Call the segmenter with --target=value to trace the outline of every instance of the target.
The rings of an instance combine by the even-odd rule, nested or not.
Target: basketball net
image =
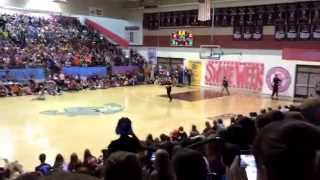
[[[199,0],[198,16],[198,20],[201,21],[209,21],[211,18],[211,0]]]

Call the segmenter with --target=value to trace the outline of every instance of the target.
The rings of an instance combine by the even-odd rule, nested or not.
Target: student
[[[229,82],[225,76],[224,76],[223,81],[223,85],[222,83],[223,86],[221,94],[222,93],[223,95],[224,91],[226,91],[228,96],[230,95],[229,88]]]
[[[278,98],[279,90],[279,86],[281,85],[281,81],[283,81],[278,77],[277,73],[273,79],[273,86],[272,84],[273,89],[271,98],[273,99],[273,98],[276,94],[277,99]]]

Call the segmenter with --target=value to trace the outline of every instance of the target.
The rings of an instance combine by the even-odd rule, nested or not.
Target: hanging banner
[[[258,63],[244,63],[240,62],[220,61],[208,61],[206,66],[205,79],[205,85],[212,86],[222,86],[223,78],[226,77],[229,82],[229,86],[233,88],[237,88],[246,89],[254,91],[261,91],[263,87],[264,75],[264,64]]]
[[[201,81],[202,69],[202,63],[198,61],[188,61],[187,66],[188,69],[191,70],[191,85],[194,85],[199,86]]]
[[[155,48],[148,48],[147,53],[147,55],[148,61],[152,63],[153,64],[157,64],[157,49]]]

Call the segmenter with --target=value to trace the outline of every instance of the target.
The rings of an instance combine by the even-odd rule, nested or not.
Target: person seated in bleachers
[[[87,169],[88,173],[93,175],[95,172],[98,166],[98,162],[96,157],[92,155],[89,149],[87,149],[84,151],[83,166],[84,167]]]
[[[68,165],[68,171],[73,173],[77,173],[80,172],[81,166],[82,168],[82,163],[78,157],[79,156],[75,153],[72,153],[70,156],[70,161]]]
[[[53,168],[53,172],[66,172],[68,171],[68,167],[64,160],[63,156],[60,154],[58,154],[55,159],[54,164],[52,168]]]
[[[52,169],[51,165],[46,163],[46,155],[42,153],[42,154],[39,155],[40,166],[39,164],[35,169],[35,171],[40,173],[41,175],[46,176],[50,174],[52,170]]]
[[[136,154],[128,152],[120,151],[111,154],[109,158],[106,160],[105,167],[104,175],[104,180],[142,180],[143,175],[142,172],[142,167],[136,155]]]
[[[172,165],[169,154],[166,150],[160,149],[156,151],[155,155],[154,166],[155,168],[151,174],[150,177],[151,180],[175,180],[175,176],[174,174]]]
[[[207,178],[208,171],[208,167],[202,155],[198,152],[194,150],[186,149],[181,149],[174,155],[173,160],[173,165],[176,177],[176,180],[206,180]]]
[[[192,125],[192,126],[189,136],[190,138],[195,137],[201,134],[199,132],[197,129],[196,125]]]
[[[9,92],[8,91],[7,87],[4,85],[0,85],[0,97],[7,97]]]
[[[316,180],[320,178],[319,169],[319,159],[318,155],[320,150],[320,145],[319,141],[320,137],[320,132],[318,128],[309,123],[295,120],[286,120],[272,123],[264,128],[258,136],[254,146],[254,154],[256,159],[258,171],[258,179],[269,180]]]

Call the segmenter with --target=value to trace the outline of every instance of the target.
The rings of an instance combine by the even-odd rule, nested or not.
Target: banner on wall
[[[199,86],[201,81],[202,67],[202,63],[198,61],[188,61],[187,66],[187,68],[191,70],[192,72],[191,81],[193,86],[194,85]]]
[[[64,66],[63,71],[66,75],[78,75],[87,77],[95,75],[102,77],[106,77],[107,73],[107,71],[105,67],[65,67]]]
[[[157,49],[155,48],[148,48],[147,53],[147,55],[148,61],[152,63],[153,64],[157,64]]]
[[[43,68],[27,68],[25,69],[14,69],[4,70],[0,70],[0,79],[3,79],[8,78],[12,80],[17,80],[19,81],[28,80],[32,78],[38,80],[44,80],[45,78],[45,72]]]
[[[229,86],[233,88],[237,88],[246,89],[254,91],[262,91],[264,78],[264,64],[260,63],[245,63],[241,62],[221,61],[208,61],[206,66],[205,79],[205,85],[212,86],[222,86],[223,77],[226,76],[229,81]]]

